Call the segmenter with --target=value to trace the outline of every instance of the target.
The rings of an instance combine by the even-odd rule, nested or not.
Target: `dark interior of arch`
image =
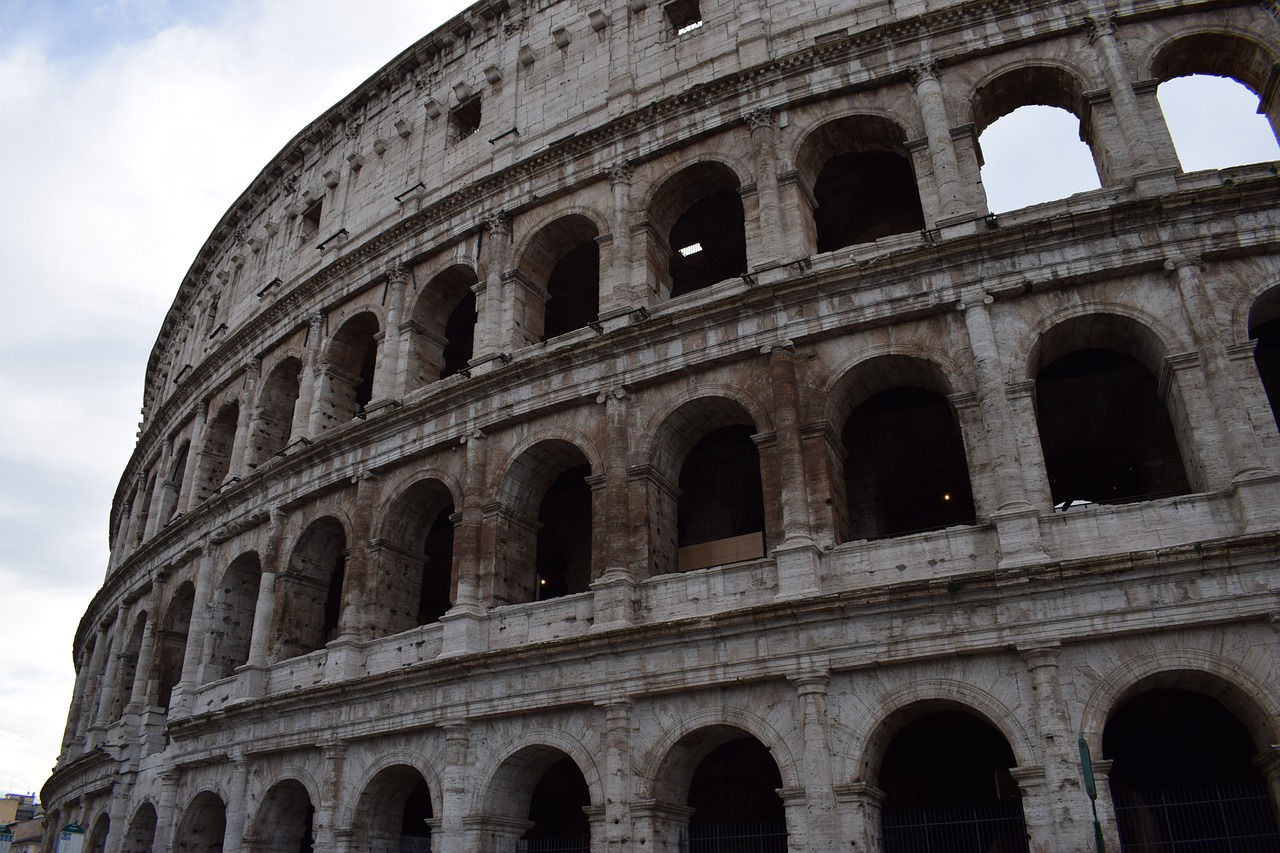
[[[271,371],[260,399],[259,429],[254,437],[254,452],[250,463],[251,467],[263,463],[286,446],[291,436],[293,418],[300,391],[301,362],[295,358],[288,358]]]
[[[845,478],[850,540],[880,538],[975,522],[975,511],[963,441],[949,402],[941,394],[921,388],[899,387],[878,392],[854,409],[844,427],[841,440],[846,451]]]
[[[755,738],[742,736],[715,747],[698,765],[690,784],[687,805],[695,810],[690,818],[690,845],[692,853],[712,853],[719,850],[743,849],[767,853],[782,853],[787,850],[784,807],[778,791],[782,786],[781,775],[770,751]]]
[[[265,853],[313,853],[314,844],[313,827],[315,810],[304,787],[296,781],[287,781],[279,784],[272,788],[259,807],[255,828],[253,849]]]
[[[1264,778],[1252,760],[1257,751],[1245,726],[1215,699],[1197,692],[1173,688],[1159,688],[1142,693],[1121,706],[1108,721],[1103,734],[1103,756],[1114,761],[1109,776],[1122,842],[1126,849],[1256,851],[1280,849],[1280,834],[1277,830],[1275,807]]]
[[[402,837],[414,839],[430,838],[430,826],[428,822],[433,816],[429,789],[425,781],[419,778],[416,783],[409,791],[404,803],[400,832]],[[427,853],[429,846],[421,849],[414,849],[409,853]]]
[[[1110,349],[1091,348],[1078,350],[1060,358],[1041,370],[1036,379],[1037,421],[1054,507],[1064,508],[1077,503],[1121,503],[1189,492],[1189,487],[1173,428],[1153,375],[1134,358]]]
[[[201,500],[211,497],[222,485],[229,471],[234,440],[239,418],[239,408],[238,403],[233,402],[221,408],[206,430],[204,444],[201,452],[199,486]]]
[[[182,853],[219,853],[223,846],[223,837],[227,832],[227,809],[217,795],[209,792],[202,792],[193,799],[182,817],[182,823],[178,827],[177,844],[173,845]]]
[[[540,528],[537,535],[536,556],[536,601],[587,591],[591,578],[591,490],[585,479],[590,473],[590,465],[581,464],[564,471],[549,486],[541,502],[538,517]]]
[[[548,297],[545,307],[542,341],[586,326],[597,319],[599,312],[599,246],[592,238],[571,249],[560,258],[553,268],[546,285]]]
[[[363,415],[366,406],[372,400],[378,348],[377,336],[379,331],[377,319],[369,314],[362,314],[348,321],[335,336],[330,355],[330,362],[342,375],[335,376],[331,394],[332,419],[339,424]]]
[[[434,623],[449,610],[453,603],[452,569],[454,532],[451,517],[454,511],[453,503],[449,503],[446,507],[439,511],[425,538],[424,545],[424,562],[419,596],[418,625]]]
[[[1256,341],[1254,353],[1255,362],[1274,417],[1280,424],[1280,317],[1260,323],[1250,329],[1250,337]]]
[[[681,214],[672,227],[669,236],[670,255],[669,272],[672,282],[671,296],[675,297],[704,288],[723,280],[745,274],[747,269],[744,207],[737,189],[724,189],[697,200]],[[700,245],[701,249],[687,256],[680,250]]]
[[[126,704],[130,701],[133,683],[137,677],[137,672],[148,614],[144,612],[135,622],[133,631],[120,659],[113,705],[111,711],[110,719],[114,721],[123,715]]]
[[[181,678],[194,604],[194,585],[188,581],[179,586],[171,600],[164,618],[163,631],[159,639],[159,653],[156,659],[157,695],[155,701],[162,710],[168,712],[173,689]]]
[[[157,822],[157,817],[154,807],[149,803],[144,803],[135,813],[129,825],[128,830],[121,847],[121,853],[152,853]]]
[[[753,440],[754,427],[747,425],[730,425],[712,431],[699,441],[687,454],[679,476],[680,495],[677,504],[678,545],[682,547],[765,531],[763,493],[761,481],[759,453]]]
[[[110,827],[110,818],[106,815],[101,815],[94,823],[90,834],[85,845],[86,853],[105,853],[106,842]]]
[[[211,681],[230,676],[238,666],[245,664],[249,658],[253,622],[261,576],[261,567],[256,554],[244,554],[233,561],[224,574],[214,594],[214,607],[208,631],[212,642],[204,681]]]
[[[884,755],[877,784],[886,794],[881,813],[885,853],[906,853],[919,850],[1027,851],[1027,845],[1019,791],[1009,770],[1016,765],[1013,753],[1006,739],[985,721],[965,712],[949,709],[936,711],[910,722],[895,735]]]
[[[331,518],[324,518],[310,525],[300,539],[291,558],[286,580],[289,586],[284,598],[281,632],[277,645],[278,657],[282,659],[309,653],[317,650],[336,637],[339,624],[345,568],[346,535],[339,523]]]
[[[527,839],[537,839],[547,842],[555,841],[557,846],[543,845],[538,848],[553,849],[567,853],[586,853],[589,847],[590,828],[587,816],[583,809],[590,806],[589,790],[582,773],[572,759],[565,757],[550,766],[542,776],[533,790],[528,817],[534,824],[523,836]]]
[[[925,226],[918,187],[911,165],[904,157],[891,151],[873,150],[839,154],[826,162],[813,189],[817,205],[814,216],[817,233],[817,252],[826,252],[896,234],[921,231]]]
[[[441,371],[441,379],[466,370],[473,355],[475,326],[478,318],[475,293],[468,290],[459,297],[458,302],[450,312],[445,323],[445,343],[442,354],[443,364]]]

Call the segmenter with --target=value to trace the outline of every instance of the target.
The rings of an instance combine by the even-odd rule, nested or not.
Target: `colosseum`
[[[1274,3],[1045,0],[482,0],[419,41],[294,137],[222,216],[180,285],[147,364],[142,429],[111,506],[111,562],[74,640],[75,689],[61,755],[42,797],[49,811],[46,849],[63,853],[383,853],[915,851],[1275,851],[1280,849],[1280,571],[1280,179],[1276,162],[1199,172],[1182,169],[1155,94],[1161,83],[1196,73],[1232,78],[1258,95],[1273,128],[1280,127],[1280,11]],[[1022,105],[1058,106],[1077,117],[1102,188],[999,214],[989,212],[979,135]]]

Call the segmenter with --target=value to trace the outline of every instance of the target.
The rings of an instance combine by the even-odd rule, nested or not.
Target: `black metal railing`
[[[767,822],[723,824],[691,825],[686,835],[681,838],[681,853],[787,853],[787,835],[784,821],[769,821]]]
[[[1120,789],[1115,794],[1117,820],[1123,853],[1262,853],[1280,850],[1280,837],[1272,801],[1264,781],[1139,791]]]
[[[399,853],[431,853],[432,850],[430,837],[400,836]]]
[[[1025,825],[1020,800],[1010,800],[997,803],[942,808],[886,810],[881,814],[881,826],[885,853],[1028,853]]]
[[[575,835],[573,836],[548,836],[519,839],[517,843],[517,853],[589,853],[590,845],[589,835]]]

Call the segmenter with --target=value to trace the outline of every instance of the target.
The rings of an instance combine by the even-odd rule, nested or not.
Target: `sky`
[[[4,689],[0,691],[0,792],[38,792],[58,755],[74,677],[70,644],[80,617],[105,575],[109,505],[136,438],[145,365],[165,312],[202,242],[241,191],[296,132],[420,37],[466,6],[465,0],[379,0],[376,6],[329,0],[0,0],[0,296],[0,401],[0,583],[6,607],[0,626],[0,648],[8,649]],[[1078,134],[1074,118],[1034,108],[1020,119],[996,122],[982,138],[991,208],[1003,210],[1097,186],[1087,149],[1057,144]],[[1251,132],[1205,120],[1203,110],[1229,100],[1217,92],[1188,96],[1192,130],[1219,130],[1218,139],[1246,140]],[[1219,141],[1201,145],[1220,162],[1196,162],[1198,168],[1276,157],[1274,138],[1262,122],[1262,140],[1240,154],[1225,154]]]

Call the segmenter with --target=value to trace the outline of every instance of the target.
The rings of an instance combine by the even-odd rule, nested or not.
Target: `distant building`
[[[49,813],[46,847],[66,823],[85,827],[87,853],[653,851],[1092,851],[1094,803],[1109,850],[1192,849],[1206,835],[1279,850],[1280,736],[1280,435],[1268,393],[1280,401],[1280,177],[1276,163],[1197,173],[1182,172],[1154,94],[1160,82],[1192,73],[1229,75],[1263,96],[1262,111],[1280,125],[1280,30],[1273,3],[813,0],[483,0],[416,44],[298,134],[218,221],[179,289],[147,365],[142,431],[112,506],[111,563],[74,640],[77,679],[62,756],[41,794]],[[1049,104],[1075,114],[1103,189],[990,216],[977,136],[1016,107]]]

